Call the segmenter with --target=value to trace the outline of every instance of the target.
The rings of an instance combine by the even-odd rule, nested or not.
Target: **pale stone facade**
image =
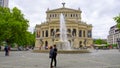
[[[0,6],[4,7],[8,7],[8,1],[10,0],[0,0]]]
[[[36,32],[36,38],[35,47],[42,47],[40,46],[44,47],[44,48],[49,46],[55,44],[54,42],[59,40],[60,39],[58,35],[57,37],[56,34],[60,35],[59,34],[60,28],[60,22],[59,18],[61,13],[65,16],[65,20],[67,28],[67,30],[70,35],[69,37],[68,35],[68,40],[72,45],[73,43],[72,47],[74,48],[78,48],[86,46],[90,46],[93,42],[92,37],[92,25],[90,24],[86,24],[86,22],[81,21],[81,15],[82,11],[78,8],[78,10],[67,8],[63,5],[63,7],[62,8],[54,9],[53,10],[47,9],[46,14],[47,14],[46,19],[48,21],[44,22],[40,23],[42,24],[37,24],[35,28]]]
[[[115,26],[110,27],[109,34],[107,38],[107,43],[110,44],[118,44],[117,39],[120,38],[120,32],[118,28],[117,29],[117,25],[113,25]]]

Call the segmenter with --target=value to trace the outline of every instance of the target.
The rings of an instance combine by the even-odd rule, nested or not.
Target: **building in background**
[[[115,25],[111,27],[110,26],[109,34],[107,38],[107,40],[108,44],[117,44],[117,39],[120,38],[120,32],[116,25]]]
[[[76,9],[67,8],[66,9],[65,4],[63,4],[63,7],[51,10],[48,8],[46,12],[46,22],[42,22],[41,24],[37,24],[35,28],[36,34],[36,38],[35,47],[45,47],[45,48],[51,45],[56,44],[54,43],[60,40],[60,14],[62,13],[64,15],[67,28],[68,40],[72,46],[74,48],[78,48],[82,47],[89,46],[92,44],[93,44],[92,35],[92,26],[91,24],[87,24],[86,22],[81,21],[81,14],[82,12],[79,7],[76,11]]]
[[[4,7],[8,7],[8,1],[10,0],[0,0],[0,6]]]

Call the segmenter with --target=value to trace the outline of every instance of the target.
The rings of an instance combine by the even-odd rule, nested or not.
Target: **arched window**
[[[54,36],[54,29],[51,29],[50,36]]]
[[[82,37],[82,30],[79,30],[79,37]]]
[[[87,35],[88,38],[91,38],[92,37],[92,33],[91,30],[88,30]]]
[[[48,30],[46,30],[46,37],[48,37]]]
[[[85,37],[85,29],[83,32],[83,37]]]
[[[73,29],[72,34],[74,36],[76,36],[76,29]]]
[[[65,17],[67,17],[67,14],[65,14]]]
[[[45,49],[48,49],[48,41],[45,41]]]
[[[51,13],[50,16],[51,18]]]
[[[66,32],[71,33],[71,30],[69,29],[66,30],[68,31]]]
[[[72,13],[71,16],[72,18]]]
[[[79,48],[82,48],[82,41],[80,41],[79,44]]]
[[[76,16],[77,17],[78,17],[77,13]]]
[[[54,17],[54,14],[51,16]]]
[[[59,32],[61,30],[57,29],[56,28],[56,32]]]
[[[42,37],[44,37],[44,31],[42,31]]]

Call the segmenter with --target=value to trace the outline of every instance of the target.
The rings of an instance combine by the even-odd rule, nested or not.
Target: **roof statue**
[[[65,7],[65,3],[63,1],[62,6],[63,4],[63,9]]]

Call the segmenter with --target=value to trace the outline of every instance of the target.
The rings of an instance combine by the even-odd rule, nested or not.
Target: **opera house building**
[[[49,8],[47,9],[46,14],[46,20],[45,22],[41,22],[41,24],[37,24],[35,27],[36,36],[35,41],[35,47],[40,48],[47,49],[48,47],[53,45],[60,41],[60,16],[61,12],[64,16],[66,27],[67,38],[72,48],[76,48],[89,47],[92,43],[93,45],[92,32],[92,26],[91,24],[87,24],[86,22],[81,21],[81,15],[82,11],[79,8],[77,9],[66,8],[63,3],[63,6],[60,8],[50,10]]]

